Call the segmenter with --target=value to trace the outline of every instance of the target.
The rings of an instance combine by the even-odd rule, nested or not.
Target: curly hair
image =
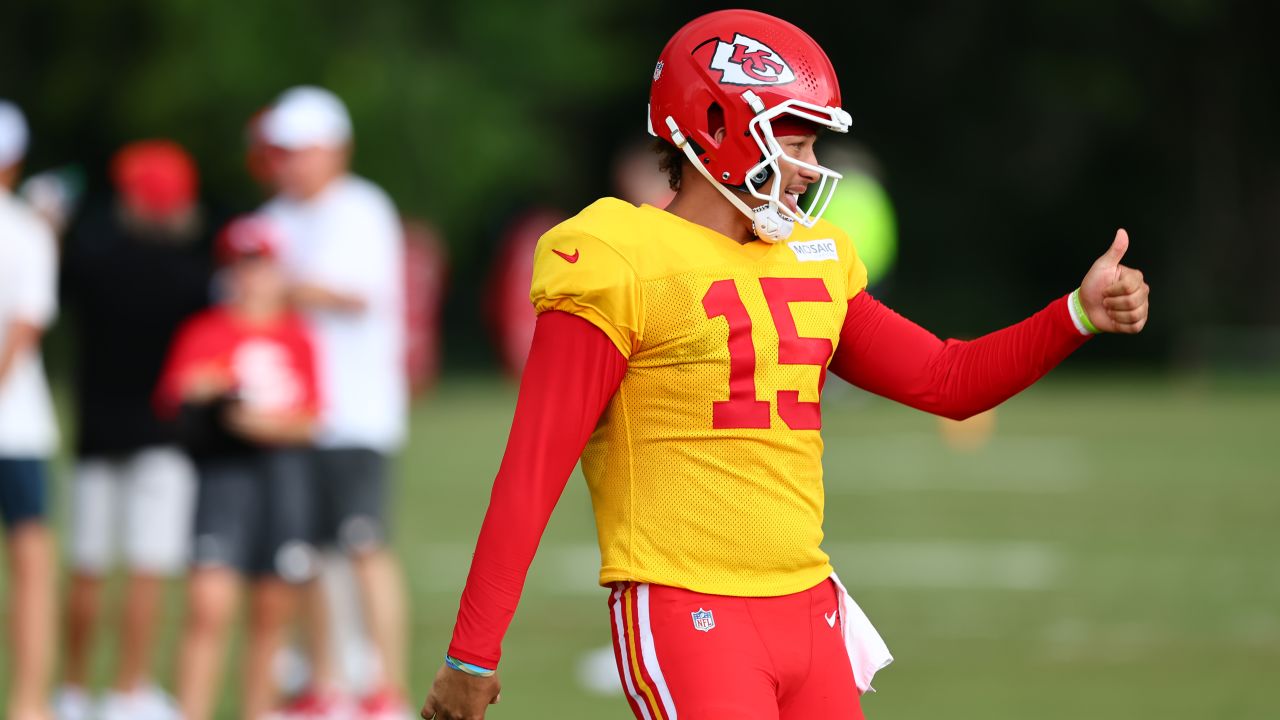
[[[683,164],[686,159],[684,152],[669,142],[663,139],[655,139],[652,145],[652,150],[659,155],[659,169],[667,173],[670,188],[675,191],[680,190],[683,171]]]

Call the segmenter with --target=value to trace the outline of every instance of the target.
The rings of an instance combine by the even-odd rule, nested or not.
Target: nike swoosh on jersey
[[[575,249],[571,255],[554,249],[552,251],[560,257],[571,264],[575,263],[578,261],[580,254],[579,250]]]
[[[824,614],[824,617],[830,627],[834,628],[836,620],[838,616],[838,611],[833,611],[829,614]]]

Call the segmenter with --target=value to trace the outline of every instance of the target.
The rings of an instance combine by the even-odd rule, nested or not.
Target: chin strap
[[[794,228],[794,220],[780,213],[772,203],[767,203],[753,210],[753,228],[757,236],[761,239],[773,243],[788,240]]]
[[[673,117],[667,116],[666,122],[676,146],[681,149],[700,174],[752,222],[755,235],[760,239],[772,243],[784,241],[790,236],[794,226],[794,221],[779,212],[777,208],[771,201],[753,209],[729,188],[713,178],[693,149],[688,140],[679,129]],[[773,182],[779,182],[779,178],[775,178]]]

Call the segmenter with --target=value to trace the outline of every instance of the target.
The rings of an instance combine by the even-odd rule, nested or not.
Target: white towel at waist
[[[870,691],[874,692],[871,682],[876,672],[890,664],[894,660],[885,643],[866,615],[850,595],[835,573],[830,576],[840,592],[839,607],[839,615],[843,640],[852,665],[855,681],[860,694]]]

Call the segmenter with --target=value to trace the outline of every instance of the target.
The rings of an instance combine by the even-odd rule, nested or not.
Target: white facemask
[[[766,203],[754,208],[748,206],[736,192],[715,179],[700,160],[672,117],[668,116],[666,122],[674,140],[698,171],[753,223],[753,231],[759,239],[773,243],[784,241],[789,238],[797,222],[806,227],[812,227],[820,218],[833,196],[841,174],[829,168],[800,161],[786,154],[774,137],[771,121],[785,114],[843,133],[847,132],[851,123],[850,114],[839,108],[824,107],[797,100],[788,100],[767,110],[758,96],[749,89],[741,95],[756,114],[749,124],[749,131],[761,150],[762,161],[745,172],[748,178],[767,172],[772,179],[767,192],[747,181],[746,187],[750,195]],[[818,186],[805,195],[812,196],[806,207],[795,211],[784,202],[780,162],[785,162],[819,175]]]

